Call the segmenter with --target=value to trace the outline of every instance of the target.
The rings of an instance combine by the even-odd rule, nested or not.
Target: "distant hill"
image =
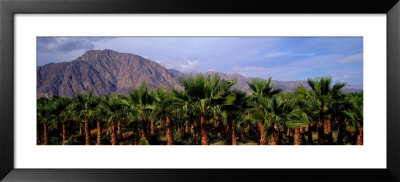
[[[92,50],[88,51],[81,56],[71,62],[53,63],[37,67],[37,97],[48,97],[54,95],[69,97],[73,97],[79,93],[86,93],[93,89],[95,95],[104,95],[113,93],[122,94],[128,94],[133,88],[138,88],[143,81],[146,82],[150,90],[162,87],[175,87],[182,88],[179,82],[179,77],[183,77],[196,74],[204,74],[208,75],[213,74],[219,75],[223,79],[231,80],[236,78],[238,82],[234,87],[249,93],[251,92],[247,84],[253,79],[261,79],[259,78],[251,78],[243,76],[239,74],[228,74],[217,72],[195,73],[185,73],[172,69],[167,69],[154,61],[144,58],[140,56],[126,53],[121,53],[107,49],[105,50]],[[306,81],[282,81],[272,80],[276,87],[284,89],[290,93],[300,84],[307,85]],[[362,91],[362,85],[356,86],[346,86],[344,92]]]
[[[170,69],[173,73],[174,75],[179,76],[186,76],[199,74],[208,75],[217,75],[223,79],[227,80],[231,80],[236,79],[237,83],[233,87],[243,91],[247,93],[251,93],[251,91],[247,83],[252,81],[254,79],[263,79],[261,78],[245,77],[245,76],[238,74],[228,74],[219,72],[215,72],[211,71],[204,73],[184,73],[177,70]],[[305,88],[310,89],[312,89],[308,86],[307,81],[283,81],[273,80],[271,81],[277,89],[278,88],[285,90],[287,92],[292,92],[296,89],[295,88],[301,85],[305,86]],[[362,89],[362,85],[347,85],[343,90],[343,92],[358,92],[364,90]]]

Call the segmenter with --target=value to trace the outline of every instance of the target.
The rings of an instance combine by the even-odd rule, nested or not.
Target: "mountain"
[[[73,61],[46,65],[37,67],[37,97],[46,97],[54,95],[72,97],[80,93],[86,93],[93,89],[95,95],[103,95],[112,93],[123,94],[128,94],[134,88],[138,88],[144,80],[150,89],[154,89],[162,86],[171,87],[180,87],[177,77],[169,72],[166,68],[155,62],[133,54],[121,53],[106,49],[101,51],[97,50],[88,51]]]
[[[254,79],[261,79],[259,78],[251,78],[243,76],[239,74],[228,74],[217,72],[195,73],[185,73],[172,69],[167,69],[161,65],[155,62],[137,55],[121,53],[107,49],[105,50],[92,50],[88,51],[81,56],[71,62],[53,63],[37,67],[37,97],[48,97],[54,95],[69,97],[73,97],[80,93],[86,93],[93,90],[95,95],[104,95],[113,93],[120,94],[127,94],[133,89],[138,88],[143,81],[145,81],[150,90],[161,87],[165,87],[169,88],[173,87],[182,88],[179,82],[179,77],[183,77],[191,75],[201,74],[208,75],[219,75],[222,79],[231,80],[235,79],[239,82],[233,87],[251,93],[250,89],[246,83]],[[307,85],[306,81],[282,81],[272,80],[277,88],[281,88],[291,92],[300,84]],[[362,90],[362,86],[346,86],[344,92],[352,92]]]

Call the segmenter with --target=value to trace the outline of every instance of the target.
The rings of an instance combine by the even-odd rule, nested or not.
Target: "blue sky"
[[[155,61],[168,68],[172,68],[185,72],[200,72],[215,71],[227,73],[238,73],[245,76],[266,78],[271,77],[275,80],[287,81],[294,80],[303,80],[324,76],[331,76],[334,81],[346,82],[350,85],[363,85],[363,37],[37,37],[37,60],[39,66],[51,63],[70,61],[78,57],[88,50],[97,50],[110,49],[120,52],[136,54]]]

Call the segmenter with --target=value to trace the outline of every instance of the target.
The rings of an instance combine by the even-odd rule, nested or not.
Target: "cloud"
[[[176,59],[178,60],[160,61],[156,61],[160,64],[164,66],[169,69],[175,69],[184,72],[197,72],[199,71],[198,66],[199,68],[199,64],[198,61],[192,60],[182,60]]]
[[[280,57],[286,56],[284,57],[306,57],[315,56],[315,53],[297,53],[281,52],[274,52],[270,53],[268,53],[262,57],[266,59]]]
[[[120,52],[136,54],[157,62],[167,68],[179,70],[185,72],[205,72],[210,70],[227,73],[238,73],[245,76],[266,78],[270,76],[278,80],[303,80],[309,77],[330,76],[345,80],[350,83],[362,83],[363,55],[363,39],[358,37],[353,38],[329,37],[249,37],[109,37],[38,37],[37,42],[37,52],[38,66],[52,62],[71,61],[84,53],[87,49],[111,49]],[[343,77],[346,74],[348,78]]]
[[[94,48],[95,46],[95,42],[105,40],[111,38],[93,37],[42,37],[38,37],[37,40],[37,48],[39,52],[66,52],[80,50],[89,50]]]
[[[245,74],[252,73],[257,73],[271,71],[271,69],[266,67],[249,66],[244,66],[246,67],[234,67],[231,72],[236,73],[243,74],[247,75]]]
[[[61,55],[58,51],[57,53],[51,52],[38,52],[37,56],[38,62],[37,61],[38,66],[44,65],[49,63],[53,63],[64,62],[70,61],[75,59],[81,55],[86,51],[84,50],[76,50],[72,51],[65,52],[62,54]]]
[[[264,56],[264,58],[271,58],[275,57],[284,56],[288,55],[290,53],[284,52],[271,52],[273,53],[269,53]]]
[[[337,61],[340,63],[347,63],[362,62],[363,60],[363,55],[362,53],[360,54],[355,54],[342,58]]]
[[[317,54],[313,53],[301,53],[297,54],[294,54],[294,56],[314,56]]]
[[[248,65],[240,66],[236,66],[231,69],[230,72],[239,74],[250,77],[257,77],[266,78],[271,77],[276,80],[286,81],[295,80],[305,80],[308,78],[326,76],[333,76],[339,74],[337,73],[328,72],[330,68],[336,71],[334,72],[339,72],[336,67],[332,64],[336,57],[331,55],[325,55],[323,56],[306,56],[299,59],[292,59],[291,61],[283,63],[282,61],[278,61],[279,64],[264,66],[246,66]],[[348,72],[348,68],[344,70]]]
[[[96,48],[96,44],[100,42],[105,42],[110,39],[115,39],[112,37],[37,37],[37,65],[41,66],[50,63],[54,63],[61,62],[70,61],[80,56],[85,52]]]

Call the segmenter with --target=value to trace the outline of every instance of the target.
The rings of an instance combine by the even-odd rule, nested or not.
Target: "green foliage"
[[[149,144],[148,140],[144,139],[140,139],[139,143],[137,144],[140,145],[149,145]]]
[[[348,98],[351,105],[350,106],[347,110],[344,111],[344,113],[348,118],[348,120],[353,127],[354,125],[355,127],[356,123],[361,123],[359,124],[363,125],[363,92],[358,92],[360,93],[353,93],[348,95]]]
[[[299,85],[293,93],[286,93],[282,90],[274,88],[271,79],[265,80],[255,79],[248,83],[252,93],[248,94],[232,87],[238,82],[234,80],[225,80],[216,75],[199,75],[180,78],[182,89],[164,87],[149,91],[145,82],[137,89],[132,90],[129,95],[118,95],[94,96],[92,92],[85,94],[80,94],[73,98],[54,97],[48,98],[41,98],[37,100],[37,112],[38,128],[43,129],[42,125],[47,123],[51,144],[61,144],[61,138],[54,133],[60,133],[62,123],[67,124],[69,130],[73,127],[74,131],[70,131],[67,141],[69,145],[80,144],[84,139],[77,130],[82,127],[85,120],[89,121],[89,127],[95,127],[97,119],[108,128],[112,121],[120,124],[122,132],[137,132],[149,126],[142,126],[141,121],[148,121],[153,120],[156,126],[160,125],[167,115],[171,118],[171,122],[176,144],[191,144],[193,140],[193,133],[196,128],[191,128],[187,137],[177,129],[187,125],[191,127],[195,120],[198,124],[201,116],[205,117],[208,127],[212,132],[208,133],[213,144],[226,144],[225,139],[220,133],[225,134],[227,121],[234,122],[233,129],[237,135],[245,133],[247,139],[241,139],[241,142],[257,140],[257,121],[261,121],[266,126],[266,130],[276,124],[281,128],[287,128],[304,127],[321,119],[331,119],[342,124],[348,122],[352,127],[359,123],[363,126],[363,93],[343,93],[342,90],[346,83],[332,83],[331,78],[325,78],[307,79],[308,86]],[[163,128],[158,126],[155,136],[148,136],[149,140],[142,139],[137,142],[141,145],[147,145],[157,143],[166,143],[166,139],[160,132]],[[106,142],[110,140],[109,134],[102,134],[102,141]],[[213,128],[219,122],[221,126]]]
[[[75,145],[79,144],[79,141],[77,136],[75,135],[73,135],[69,137],[66,142],[67,145]]]
[[[252,97],[254,98],[252,99],[259,97],[271,97],[282,92],[284,90],[280,89],[276,89],[274,88],[274,84],[271,83],[272,78],[271,77],[267,79],[269,80],[254,79],[250,82],[247,83],[252,91],[253,91]]]

